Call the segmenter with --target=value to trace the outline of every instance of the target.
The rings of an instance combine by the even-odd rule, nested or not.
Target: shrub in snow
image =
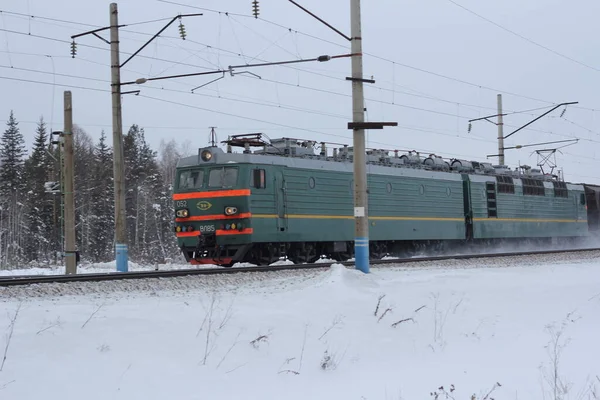
[[[326,370],[330,369],[335,366],[334,365],[332,356],[329,354],[327,350],[326,350],[321,361],[320,366],[321,364],[321,369]]]
[[[263,342],[267,343],[268,341],[268,336],[266,335],[260,335],[255,339],[250,342],[251,345],[256,349],[257,349],[260,347],[260,343]]]
[[[320,363],[320,365],[321,369],[326,370],[333,370],[337,368],[341,360],[341,359],[336,352],[330,352],[329,350],[325,350],[323,357]],[[343,354],[342,357],[343,359]]]
[[[448,389],[444,388],[444,386],[440,386],[436,391],[430,392],[430,396],[435,400],[447,399],[454,400],[459,400],[455,397],[454,393],[456,389],[452,383]],[[487,393],[482,395],[479,398],[476,394],[472,394],[468,400],[495,400],[491,395],[497,388],[501,387],[501,384],[497,382],[493,386]]]

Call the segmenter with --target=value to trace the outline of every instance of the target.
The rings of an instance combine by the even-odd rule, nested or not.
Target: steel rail
[[[351,261],[331,262],[317,263],[243,267],[219,268],[204,268],[172,270],[94,273],[86,273],[74,275],[34,275],[0,276],[0,287],[36,284],[54,283],[91,282],[119,280],[168,278],[199,275],[211,275],[256,272],[268,272],[290,270],[319,269],[327,268],[334,264],[341,264],[345,266],[351,266],[355,263]],[[555,254],[564,253],[575,253],[600,251],[600,248],[583,248],[579,249],[543,250],[536,251],[491,253],[447,255],[379,260],[371,260],[371,263],[381,265],[415,263],[450,260],[478,259],[523,256]]]

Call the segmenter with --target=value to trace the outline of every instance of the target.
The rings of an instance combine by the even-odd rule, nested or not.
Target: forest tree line
[[[59,145],[51,143],[59,138],[52,135],[42,117],[36,125],[33,147],[27,151],[23,134],[12,110],[0,140],[0,268],[12,268],[28,264],[39,265],[62,264],[63,232],[61,194],[47,193],[45,183],[60,181],[60,166]],[[179,147],[174,140],[161,142],[159,152],[153,150],[146,141],[143,128],[133,124],[123,136],[123,148],[125,164],[127,230],[130,260],[141,263],[154,263],[180,257],[173,230],[172,186],[177,160],[184,155],[185,147]],[[103,130],[97,142],[82,128],[74,124],[73,130],[75,175],[75,206],[77,249],[80,253],[81,262],[101,262],[114,260],[114,196],[112,148],[107,145],[106,135]]]

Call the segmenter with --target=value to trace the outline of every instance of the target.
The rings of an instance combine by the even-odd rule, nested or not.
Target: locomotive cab
[[[251,240],[252,231],[249,206],[250,186],[250,170],[246,164],[231,160],[227,153],[214,146],[199,149],[198,155],[181,159],[177,166],[173,198],[175,209],[175,233],[180,247],[187,261],[193,264],[209,264],[230,265],[242,259]]]

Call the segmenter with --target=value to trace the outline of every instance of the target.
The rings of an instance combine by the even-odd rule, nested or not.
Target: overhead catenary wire
[[[541,99],[495,88],[471,82],[409,65],[374,54],[364,52],[364,55],[385,61],[396,65],[457,82],[467,85],[526,99],[541,102],[548,104],[556,104],[556,102]],[[319,37],[302,32],[285,26],[276,22],[259,17],[259,20],[290,31],[307,36],[319,41],[332,44],[344,48],[348,48],[348,46],[344,45]],[[156,0],[160,2],[177,5],[201,10],[221,14],[227,14],[241,17],[254,18],[250,15],[235,13],[199,7],[183,3],[164,0]],[[41,16],[37,16],[2,10],[0,13],[10,14],[65,23],[69,23],[93,27],[97,27],[96,25]],[[164,20],[164,18],[162,18],[128,24],[129,25],[136,25]],[[584,109],[596,112],[597,109],[578,106],[573,107],[579,109]],[[134,33],[148,35],[147,33],[128,31]],[[124,32],[129,30],[122,29]],[[169,60],[160,60],[164,62]],[[87,45],[87,47],[95,47]],[[14,32],[21,34],[21,32]]]
[[[71,44],[72,42],[67,40],[55,38],[48,36],[30,34],[22,32],[0,28],[0,31],[4,31],[9,33],[31,37],[39,39],[43,39],[66,44]],[[179,65],[186,66],[203,69],[209,69],[208,67],[204,67],[192,64],[189,64],[160,58],[156,58],[151,56],[137,55],[137,57],[159,61],[174,63]],[[101,47],[87,44],[83,43],[79,44],[78,42],[78,46],[84,47],[96,50],[106,51],[110,51],[110,48],[106,47]],[[134,53],[121,52],[122,55],[131,55]]]
[[[457,117],[455,116],[457,115],[453,114],[450,116]],[[384,88],[384,90],[385,90],[385,89]],[[551,133],[551,132],[550,131],[550,133]]]
[[[561,53],[546,46],[534,41],[522,35],[499,24],[490,19],[485,17],[466,7],[453,0],[447,0],[447,1],[481,19],[511,34],[536,46],[552,53],[564,59],[568,60],[586,68],[593,70],[600,73],[600,69],[587,64],[568,56]]]
[[[450,76],[418,67],[406,64],[383,56],[368,52],[363,52],[363,55],[384,61],[409,69],[466,85],[525,99],[548,104],[556,104],[556,102],[504,90],[468,81],[463,79]],[[347,49],[348,47],[347,43],[342,44],[297,30],[269,20],[259,17],[259,20],[278,27],[282,29],[291,30],[297,33],[310,38]],[[177,5],[210,12],[226,14],[228,12],[220,10],[208,9],[184,3],[167,0],[156,0],[160,2]],[[597,111],[597,110],[580,106],[576,106],[575,108]],[[253,18],[252,16],[243,14],[235,14],[241,17]]]
[[[30,19],[35,19],[46,20],[56,22],[66,23],[75,25],[84,26],[95,28],[98,28],[102,26],[82,22],[49,17],[22,13],[11,11],[4,10],[0,10],[0,14],[14,15],[24,17]],[[165,21],[171,19],[172,18],[161,18],[141,21],[129,23],[126,25],[131,26],[141,25],[156,22]]]
[[[295,130],[321,134],[325,136],[338,137],[348,139],[348,135],[339,135],[306,128],[292,126],[292,125],[278,123],[240,115],[206,108],[185,103],[183,103],[145,95],[138,95],[141,97],[185,107],[202,110],[209,112],[253,121]],[[434,131],[434,130],[423,128],[407,126],[399,126],[399,128],[404,129],[417,130],[445,136],[458,137],[467,140],[472,140],[488,142],[493,142],[493,141],[482,139],[472,138]],[[0,79],[14,80],[15,81],[39,84],[48,85],[54,85],[48,82],[25,79],[15,78],[0,77]],[[75,85],[68,85],[56,84],[58,86],[103,92],[111,92],[108,90]],[[371,143],[384,145],[386,146],[390,144],[386,143],[371,141]]]
[[[0,79],[4,80],[8,80],[28,83],[32,83],[39,84],[43,85],[56,86],[86,90],[96,91],[103,92],[111,92],[107,89],[102,89],[86,87],[82,86],[65,84],[56,84],[51,82],[47,82],[35,80],[26,79],[10,77],[0,76]]]
[[[315,90],[319,91],[323,93],[327,93],[339,95],[347,97],[351,97],[351,95],[327,90],[323,89],[314,88],[282,82],[278,82],[271,80],[265,79],[263,78],[264,81],[268,81],[285,85],[298,87],[305,88],[311,90]],[[396,103],[392,105],[399,107],[403,107],[411,109],[416,110],[433,113],[435,114],[456,117],[456,114],[449,113],[417,107],[399,104],[400,103]],[[63,43],[70,43],[68,41],[50,37],[35,35],[36,38],[51,40]],[[197,68],[201,68],[208,69],[207,67],[202,67],[184,63],[178,62],[173,62],[179,65],[184,65],[193,66]],[[98,49],[104,50],[108,50],[110,49],[101,48],[96,46],[86,45],[82,46]],[[151,59],[155,59],[154,58],[147,56],[139,55],[139,57],[143,57]],[[11,31],[12,33],[23,34],[25,33],[15,31]],[[464,116],[460,116],[460,118],[466,119],[470,117]],[[371,101],[380,102],[380,100],[376,100],[370,99]],[[162,61],[167,61],[169,60],[156,59]],[[390,104],[392,103],[383,102],[386,104]],[[237,67],[244,67],[241,65]]]
[[[346,120],[347,116],[340,114],[334,114],[321,111],[307,109],[297,108],[294,109],[291,105],[280,104],[275,108],[279,108],[291,110],[297,110],[309,112],[322,115],[329,116]],[[88,80],[105,83],[109,83],[109,81],[105,79],[86,77],[68,74],[64,74],[56,73],[57,76]],[[20,70],[30,72],[46,74],[52,74],[47,71],[36,70],[28,68],[12,67],[4,66],[0,65],[0,68],[5,68],[15,70]],[[234,101],[237,101],[262,105],[271,106],[267,104],[255,102],[250,102],[223,96],[212,96],[204,94],[198,94],[200,95]],[[150,89],[181,93],[190,93],[186,91],[146,85],[145,88]],[[301,86],[301,88],[312,90],[316,90],[327,93],[339,95],[340,96],[348,97],[351,96],[343,93],[328,91],[329,90]],[[394,104],[379,100],[369,100],[379,102],[383,104],[392,105],[402,107],[410,107],[419,110],[427,110],[415,107],[402,105],[398,103]],[[296,86],[296,85],[285,82],[264,79],[262,80],[279,84]],[[441,114],[456,118],[456,114],[446,113]],[[426,111],[437,113],[435,110],[428,110]],[[468,117],[460,117],[464,119]]]
[[[276,126],[280,129],[281,128],[318,133],[327,136],[349,139],[344,135],[338,135],[310,129],[272,122],[230,113],[226,113],[192,105],[163,99],[150,96],[141,95],[140,97],[144,97],[155,100],[191,108],[204,110],[208,112],[224,114],[230,116],[245,119],[249,119],[254,121]],[[429,129],[411,126],[403,126],[399,125],[398,128],[426,132],[446,136],[455,137],[467,140],[474,140],[491,143],[496,143],[490,140],[470,138],[458,135],[439,132]],[[62,86],[86,90],[90,90],[108,92],[107,90],[71,85],[62,85]],[[198,129],[195,127],[186,128],[184,127],[159,127],[145,126],[145,128],[166,129]],[[454,154],[453,157],[460,157],[474,159],[484,160],[484,158],[478,156]],[[52,85],[52,83],[42,82],[38,81],[8,78],[13,80],[32,83],[38,83]],[[437,151],[421,149],[414,149],[424,153],[429,153],[442,154]],[[377,144],[385,146],[389,146],[391,144],[370,140],[369,142],[373,144]],[[102,126],[109,127],[112,125],[106,125],[96,124],[96,126]],[[37,123],[33,121],[28,121],[31,123]],[[7,79],[1,76],[0,79]]]
[[[368,99],[371,101],[379,102],[385,104],[390,104],[394,106],[411,108],[417,110],[436,113],[441,115],[445,115],[451,117],[457,117],[456,114],[447,113],[431,110],[410,106],[399,104],[395,104],[375,99],[376,100]],[[279,84],[292,86],[299,87],[310,90],[315,90],[321,92],[339,95],[344,96],[349,96],[349,95],[337,92],[335,92],[323,89],[308,87],[296,85],[285,82],[276,81],[267,79],[262,80],[269,81]],[[559,134],[554,132],[549,131],[545,131],[532,128],[530,130],[549,134],[559,136],[571,138],[577,138],[577,137],[570,135]],[[594,142],[598,142],[591,139],[581,138],[580,139],[587,141]],[[68,87],[75,87],[72,85],[62,85]],[[469,118],[464,116],[457,116],[460,118]]]
[[[521,95],[471,83],[466,81],[459,80],[460,82],[488,90],[492,90],[511,95],[542,102],[549,104],[555,104],[554,102]],[[462,106],[488,108],[477,105],[471,105],[451,100],[440,99],[434,96],[421,96],[405,92],[406,95],[424,98],[447,103],[458,104]],[[158,61],[170,62],[175,65],[192,66],[198,68],[208,69],[209,68],[191,64],[147,56],[140,55],[140,57],[157,60]],[[342,78],[289,66],[288,68],[296,69],[300,71],[338,80],[344,80]],[[68,42],[63,40],[49,37],[43,37],[39,35],[29,35],[22,32],[14,31],[8,31],[12,33],[31,36],[41,38],[46,38],[50,40],[60,41],[66,43]],[[374,55],[369,55],[377,58],[392,63],[392,64],[414,69],[415,67],[409,66],[398,62]],[[35,16],[31,16],[40,19],[44,19],[58,21],[65,23],[71,22],[66,20],[60,20],[53,18]],[[191,40],[187,41],[198,44],[206,47],[206,49],[216,49],[215,47],[202,43]],[[203,10],[205,9],[201,7],[197,7],[168,1],[158,0],[167,3],[177,4]],[[81,46],[95,49],[106,50],[110,49],[83,44]],[[223,49],[218,49],[218,50],[239,56],[243,56],[241,54]],[[164,18],[160,19],[156,19],[138,23],[137,24],[146,23],[164,20]],[[594,109],[577,106],[573,108],[592,110],[594,112],[598,110]],[[439,74],[434,73],[435,75],[454,80],[456,79]],[[131,33],[135,33],[145,35],[150,35],[147,33],[128,31]],[[394,92],[394,90],[392,89],[377,87],[383,90]],[[92,26],[96,25],[73,22],[80,25]],[[430,72],[419,68],[415,68],[420,71],[427,73],[432,73]],[[241,14],[235,14],[235,15],[247,17],[251,17],[252,16]],[[238,22],[239,24],[252,31],[254,31],[245,25]],[[210,10],[209,11],[221,13],[226,13],[222,11]],[[17,15],[26,15],[19,13],[11,13]],[[8,14],[12,12],[3,11]],[[162,36],[166,38],[172,38],[167,36]],[[291,31],[291,28],[285,28],[290,31]],[[340,46],[345,48],[348,46]],[[134,24],[127,24],[130,25],[136,25]],[[277,25],[283,27],[283,26],[284,25]],[[301,32],[293,30],[295,32]],[[519,113],[518,111],[514,113]]]
[[[330,113],[326,113],[315,110],[296,108],[291,106],[283,105],[276,106],[268,104],[218,96],[203,95],[205,96],[240,102],[284,109],[295,111],[312,113],[336,118],[345,119],[343,115],[334,115]],[[403,107],[415,110],[429,112],[449,117],[465,119],[469,117],[416,107],[395,103],[391,103],[376,99],[367,99],[370,101],[398,107]],[[327,93],[334,94],[339,96],[350,97],[350,95],[333,91],[305,86],[300,86],[286,82],[271,80],[263,78],[261,80],[274,83]],[[584,138],[580,138],[570,135],[561,134],[554,132],[541,130],[533,128],[527,128],[527,130],[563,137],[574,138],[596,143],[600,143],[600,141]],[[190,93],[173,89],[154,87],[148,85],[146,88],[150,89],[184,93]],[[102,82],[109,82],[101,79],[74,76],[75,78],[86,79]],[[82,88],[81,86],[67,85],[60,85],[65,87]],[[45,71],[36,71],[29,69],[25,69],[34,72],[49,73]],[[30,80],[21,80],[25,82],[39,82]],[[90,90],[105,91],[101,89],[94,89],[90,88]],[[509,124],[504,124],[509,127],[517,127]],[[59,76],[65,76],[65,74],[56,74]],[[45,82],[40,82],[43,84],[50,84]]]

